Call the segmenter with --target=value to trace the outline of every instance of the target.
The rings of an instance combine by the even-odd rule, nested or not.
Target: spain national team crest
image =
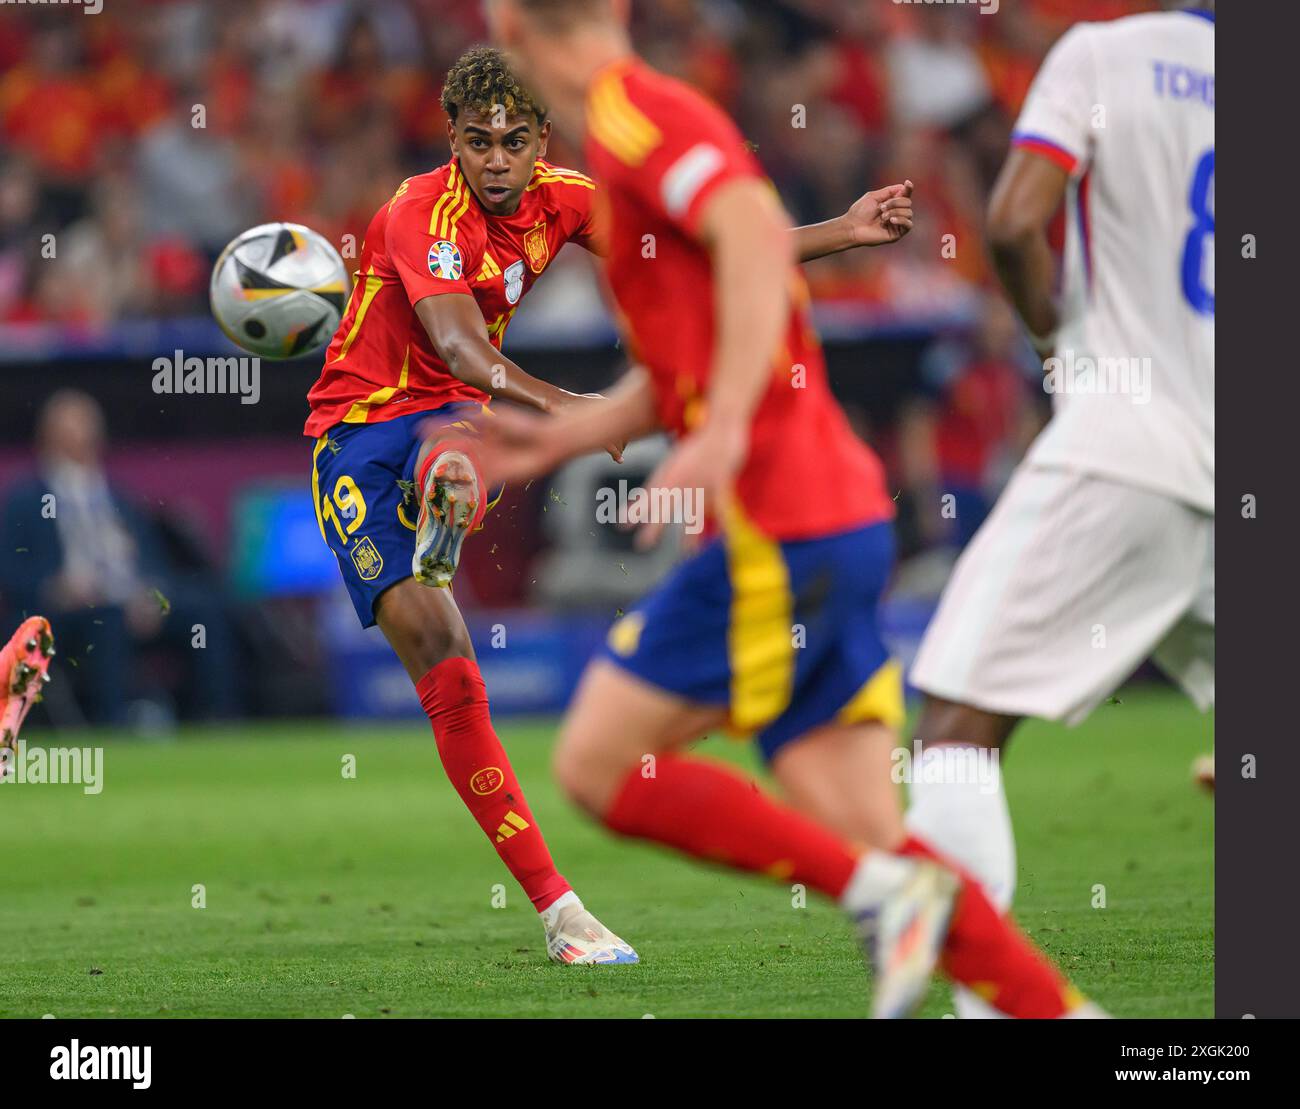
[[[428,253],[428,267],[431,274],[442,279],[455,281],[461,278],[463,271],[463,258],[458,246],[449,240],[438,240],[430,246]]]
[[[533,273],[540,274],[549,261],[549,249],[546,238],[546,229],[544,221],[540,221],[525,234],[523,242],[526,257]]]
[[[363,537],[352,547],[351,556],[358,573],[362,580],[371,581],[378,577],[383,567],[383,559],[372,541],[369,537]]]
[[[524,262],[520,260],[507,267],[504,273],[504,286],[506,298],[509,304],[513,305],[517,303],[522,295],[523,288]]]
[[[645,622],[645,615],[641,612],[633,612],[624,616],[612,625],[608,634],[608,643],[615,653],[623,657],[632,656],[637,650]]]

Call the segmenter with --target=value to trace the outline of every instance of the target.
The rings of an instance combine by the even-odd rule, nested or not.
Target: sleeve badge
[[[428,269],[433,276],[445,280],[455,281],[461,279],[463,272],[463,259],[460,249],[455,243],[448,240],[438,240],[430,246],[428,254]]]

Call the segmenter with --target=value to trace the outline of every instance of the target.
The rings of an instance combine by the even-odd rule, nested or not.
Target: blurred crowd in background
[[[100,356],[50,354],[32,374],[20,333],[94,334],[136,321],[206,316],[210,264],[232,236],[261,221],[297,220],[343,246],[406,177],[444,163],[449,153],[439,96],[445,70],[466,47],[486,40],[479,0],[111,0],[93,17],[74,6],[0,5],[0,370],[31,387],[15,395],[31,440],[0,443],[0,614],[46,611],[61,634],[60,677],[46,709],[56,722],[140,723],[140,714],[229,717],[247,712],[383,714],[410,710],[410,687],[383,646],[361,641],[311,510],[298,404],[316,367],[277,366],[266,387],[303,380],[268,428],[177,433],[180,405],[143,404],[147,344]],[[826,258],[805,268],[818,308],[851,321],[828,349],[849,418],[883,458],[897,494],[900,565],[893,596],[933,596],[1045,415],[1040,371],[991,275],[982,244],[983,211],[1018,109],[1044,53],[1071,23],[1154,8],[1142,0],[1004,0],[987,16],[977,4],[910,4],[873,0],[634,0],[636,47],[653,64],[702,88],[737,120],[799,223],[839,215],[865,190],[910,177],[917,185],[915,230],[898,245]],[[640,592],[635,553],[608,544],[579,553],[556,527],[564,502],[541,485],[510,493],[483,542],[470,545],[456,588],[463,608],[527,607],[550,623],[490,681],[496,708],[552,712],[561,702],[527,699],[530,688],[558,698],[573,675],[546,669],[583,656],[623,596]],[[591,264],[578,249],[563,251],[524,309],[575,337],[552,361],[595,362],[583,325],[605,317]],[[548,158],[581,168],[581,154],[559,124]],[[579,571],[571,590],[548,568],[547,553]],[[53,528],[44,499],[53,490],[62,508]],[[193,398],[218,420],[222,398]],[[561,622],[586,606],[593,626]],[[611,593],[590,586],[613,565]],[[581,543],[595,534],[584,520],[570,529]],[[951,233],[958,250],[944,258],[939,241]],[[917,637],[924,613],[900,632]]]
[[[0,322],[42,319],[74,323],[203,312],[210,260],[235,233],[262,221],[294,218],[336,241],[360,233],[400,180],[446,160],[445,118],[438,104],[442,75],[461,50],[487,36],[477,0],[114,0],[93,17],[69,7],[6,6],[0,56]],[[798,220],[820,220],[843,211],[865,188],[908,177],[921,184],[916,232],[899,250],[855,252],[810,270],[816,297],[930,308],[989,278],[982,250],[962,250],[946,265],[932,247],[940,232],[977,243],[986,191],[1005,152],[1008,129],[1043,53],[1069,24],[1153,7],[1138,0],[1005,0],[988,16],[976,5],[895,4],[884,0],[659,0],[635,4],[637,46],[652,63],[701,87],[737,119]],[[551,148],[552,161],[580,165],[580,156],[561,128]],[[40,233],[58,233],[61,265],[41,265]]]

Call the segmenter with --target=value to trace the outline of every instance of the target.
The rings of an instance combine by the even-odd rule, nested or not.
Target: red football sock
[[[914,836],[910,836],[896,854],[933,859],[957,872],[962,882],[940,965],[946,973],[1007,1015],[1019,1018],[1058,1018],[1080,1001],[1081,997],[1009,919],[1000,915],[971,875]]]
[[[502,860],[540,913],[571,888],[556,868],[509,761],[491,723],[485,686],[475,661],[455,657],[437,664],[416,684],[420,700],[432,724],[442,765],[458,794],[495,847]]]
[[[605,825],[620,834],[654,840],[698,858],[803,884],[838,900],[860,858],[832,833],[759,791],[755,785],[726,768],[701,759],[665,754],[657,756],[654,777],[643,777],[640,766],[629,773],[604,816]]]

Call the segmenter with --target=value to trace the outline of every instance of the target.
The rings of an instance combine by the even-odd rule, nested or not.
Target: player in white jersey
[[[999,276],[1040,352],[1055,413],[956,566],[915,661],[912,681],[927,696],[914,735],[923,748],[914,767],[909,827],[976,873],[1000,908],[1009,907],[1016,876],[1014,840],[1001,780],[961,772],[983,748],[1001,748],[1022,716],[1078,723],[1150,656],[1205,710],[1214,700],[1214,213],[1214,13],[1211,5],[1073,26],[1052,48],[1031,87],[988,210],[990,244]],[[1055,264],[1046,229],[1064,199],[1069,214],[1061,297],[1053,294]],[[968,995],[957,999],[963,1015],[978,1015],[983,1003]]]

